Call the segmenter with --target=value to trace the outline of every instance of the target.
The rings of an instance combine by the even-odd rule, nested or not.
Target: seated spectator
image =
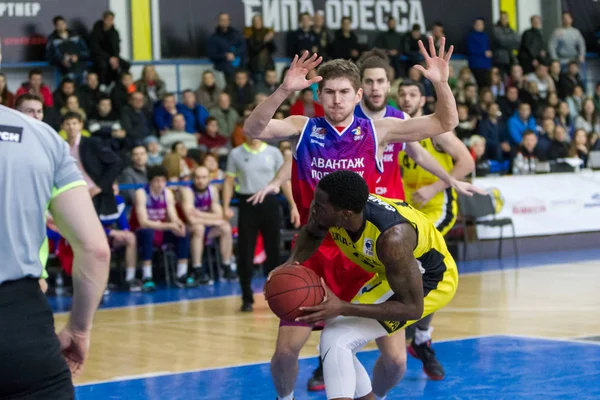
[[[243,109],[254,101],[255,94],[254,89],[249,80],[248,72],[244,70],[238,70],[235,74],[235,79],[233,83],[228,86],[227,91],[231,98],[231,104],[239,114],[243,113]]]
[[[189,133],[194,134],[199,138],[199,133],[205,130],[205,122],[209,115],[208,110],[196,101],[196,96],[193,91],[188,89],[183,91],[183,102],[176,105],[178,112],[184,116],[186,122],[185,127],[185,131]]]
[[[530,105],[532,111],[532,115],[537,116],[541,113],[541,107],[543,106],[544,102],[539,95],[538,87],[536,82],[532,81],[533,82],[528,82],[528,86],[526,91],[521,91],[520,94],[522,102]]]
[[[212,284],[207,266],[202,267],[202,258],[204,246],[206,239],[214,239],[219,238],[219,244],[222,262],[223,276],[228,280],[234,280],[236,275],[231,269],[233,246],[232,228],[228,220],[225,220],[218,190],[210,182],[208,168],[199,165],[193,172],[192,188],[182,188],[182,209],[191,232],[191,255],[195,278],[199,284]]]
[[[126,133],[121,124],[117,113],[112,108],[112,104],[110,98],[106,95],[100,99],[96,112],[90,115],[88,123],[89,129],[92,135],[103,139],[106,144],[110,144],[113,149],[118,150],[122,149]]]
[[[478,102],[477,86],[474,84],[466,84],[463,90],[459,92],[457,100],[460,103],[465,104],[468,108],[470,116],[478,118],[479,114],[479,111],[477,106]]]
[[[556,92],[550,92],[546,100],[546,105],[549,106],[550,106],[556,109],[558,106],[560,101],[558,96]]]
[[[598,118],[598,114],[595,108],[595,104],[591,98],[587,98],[582,105],[582,110],[579,116],[575,120],[574,126],[576,130],[581,129],[585,130],[587,134],[600,133],[600,119]]]
[[[154,108],[154,120],[156,127],[161,135],[165,133],[169,129],[173,128],[173,118],[178,112],[176,105],[176,100],[174,94],[169,93],[164,95],[161,103]]]
[[[456,82],[455,95],[459,96],[458,95],[458,93],[464,90],[465,86],[468,84],[476,84],[475,79],[471,71],[468,67],[464,67],[459,71],[459,75]]]
[[[511,66],[510,76],[506,79],[506,87],[515,87],[520,90],[525,90],[527,86],[526,85],[527,82],[524,76],[523,69],[520,65],[516,64]]]
[[[10,108],[14,108],[15,99],[15,95],[9,91],[7,86],[6,77],[4,73],[0,73],[0,104]]]
[[[484,117],[488,112],[489,106],[494,103],[494,97],[491,88],[484,88],[480,90],[479,99],[479,103],[476,108],[477,108],[477,114],[479,118]]]
[[[219,133],[223,136],[230,138],[240,117],[237,111],[231,107],[231,103],[230,96],[226,93],[221,93],[219,97],[217,106],[209,110],[209,114],[217,119],[219,127]]]
[[[112,89],[111,94],[111,100],[114,107],[117,112],[121,115],[124,108],[128,103],[130,94],[136,91],[136,87],[133,81],[131,73],[127,72],[122,74],[119,81],[115,83]]]
[[[55,30],[48,37],[46,48],[46,60],[52,65],[59,69],[60,74],[81,84],[82,76],[90,57],[90,53],[84,38],[73,31],[67,29],[67,23],[63,16],[56,16],[53,20]]]
[[[218,156],[212,153],[208,152],[204,156],[202,160],[202,165],[209,169],[209,175],[211,182],[217,180],[222,183],[215,184],[219,191],[222,189],[223,185],[222,181],[225,177],[224,171],[219,168],[219,163]]]
[[[569,149],[569,144],[567,141],[567,135],[565,130],[560,126],[556,126],[553,135],[551,144],[547,154],[547,160],[556,160],[562,158],[568,157]]]
[[[114,26],[114,13],[110,11],[106,11],[103,15],[103,19],[95,23],[90,36],[91,57],[99,78],[101,84],[108,86],[113,82],[118,80],[122,73],[129,71],[130,64],[120,57],[120,45],[121,39],[118,31]]]
[[[75,93],[75,82],[68,78],[64,78],[61,82],[60,86],[55,91],[53,94],[53,100],[55,108],[60,111],[66,104],[67,98]]]
[[[79,100],[77,96],[73,94],[73,95],[68,96],[64,107],[60,111],[61,115],[63,116],[70,112],[75,112],[79,114],[82,118],[84,125],[87,119],[87,115],[84,110],[80,107]]]
[[[158,165],[162,164],[163,160],[163,156],[161,153],[161,147],[158,140],[155,136],[149,136],[144,139],[144,145],[146,146],[148,155],[148,166]]]
[[[582,107],[585,100],[586,99],[583,87],[581,86],[576,86],[573,92],[573,95],[566,98],[566,100],[569,107],[571,118],[574,120],[579,116],[582,111]]]
[[[174,182],[185,181],[189,180],[190,175],[190,171],[184,159],[179,152],[175,149],[177,145],[181,145],[181,142],[177,142],[173,147],[172,151],[168,153],[164,156],[162,165],[167,171],[167,178],[169,182]]]
[[[508,121],[508,127],[509,139],[512,145],[522,144],[524,132],[529,130],[535,133],[536,129],[536,123],[535,119],[531,114],[531,106],[526,103],[521,103],[518,110]],[[537,137],[536,139],[536,145],[537,143]]]
[[[148,183],[147,173],[148,159],[146,148],[141,144],[134,146],[131,152],[131,165],[124,169],[119,178],[119,182],[122,184],[138,184],[142,185]],[[135,189],[130,189],[122,192],[122,196],[128,206],[133,205],[135,194]]]
[[[408,79],[420,83],[423,87],[425,92],[426,100],[426,106],[430,106],[431,104],[435,102],[434,91],[433,86],[429,80],[424,77],[421,71],[411,66],[408,70]]]
[[[469,148],[475,162],[475,176],[480,177],[487,176],[490,172],[490,162],[486,154],[486,139],[478,135],[473,135],[470,139]]]
[[[600,110],[600,83],[599,81],[596,85],[593,97],[594,102],[596,110]],[[0,80],[0,89],[1,87],[1,78]],[[1,89],[0,92],[1,94]]]
[[[579,129],[575,131],[575,133],[569,150],[568,157],[575,157],[581,159],[583,163],[582,167],[586,169],[589,153],[589,149],[588,134],[583,129]]]
[[[210,109],[217,106],[219,96],[222,92],[216,84],[214,73],[209,70],[205,70],[202,75],[202,82],[196,92],[197,99],[199,103],[207,109]]]
[[[556,109],[553,107],[548,105],[543,108],[543,112],[541,118],[542,121],[549,119],[555,122],[556,124]]]
[[[229,152],[228,143],[228,139],[218,133],[218,125],[217,120],[213,117],[208,117],[206,121],[206,131],[202,134],[198,143],[200,147],[206,151],[210,151],[215,153],[219,155],[227,155]]]
[[[306,116],[310,118],[317,117],[324,117],[324,112],[323,107],[318,103],[313,100],[313,94],[311,88],[304,88],[300,93],[300,95],[296,101],[292,106],[290,110],[290,115],[301,115]]]
[[[98,75],[94,72],[88,72],[86,79],[86,84],[80,87],[78,91],[78,96],[80,100],[80,103],[85,112],[89,115],[94,112],[100,99],[103,95],[99,88],[99,82]]]
[[[255,93],[263,93],[269,96],[279,87],[279,83],[276,70],[274,69],[269,69],[265,71],[264,81],[263,80],[255,86]]]
[[[549,75],[552,80],[557,91],[557,93],[560,92],[560,83],[561,69],[561,65],[559,61],[558,60],[554,60],[550,62],[549,71]]]
[[[183,142],[187,148],[196,148],[198,145],[198,140],[195,136],[190,134],[185,131],[186,124],[185,117],[181,114],[176,114],[173,118],[173,127],[162,134],[160,138],[160,143],[162,147],[169,148],[176,142]]]
[[[152,115],[150,114],[145,106],[145,99],[142,93],[138,92],[134,92],[129,95],[129,104],[124,107],[121,113],[121,123],[127,134],[127,149],[130,150],[135,146],[142,143],[146,137],[156,134],[154,126],[152,122]]]
[[[501,111],[503,120],[506,121],[517,112],[520,104],[520,95],[519,90],[515,87],[508,87],[506,91],[506,96],[498,98],[497,101]]]
[[[154,291],[156,287],[153,281],[152,266],[152,257],[156,246],[160,247],[164,243],[170,243],[174,245],[177,258],[177,275],[176,284],[180,287],[196,287],[193,277],[187,276],[189,248],[189,236],[184,223],[179,219],[176,209],[174,195],[166,186],[167,182],[167,172],[164,167],[155,166],[148,169],[148,185],[144,188],[138,189],[135,193],[135,203],[130,222],[131,229],[135,232],[140,247],[143,264],[143,278],[142,291]]]
[[[539,63],[534,72],[528,74],[526,78],[529,83],[534,82],[537,84],[538,94],[541,99],[546,99],[549,93],[557,91],[551,78],[548,74],[548,68],[546,65]]]
[[[463,104],[459,104],[458,107],[459,124],[455,129],[457,137],[463,141],[468,143],[468,139],[474,134],[476,125],[476,119],[470,116],[468,111],[469,109],[467,105]]]
[[[146,104],[153,105],[162,99],[167,94],[165,82],[160,78],[153,65],[144,65],[141,78],[135,82],[136,90],[140,92],[146,97]]]
[[[565,101],[561,101],[557,108],[557,114],[556,119],[557,125],[561,125],[567,132],[569,137],[573,137],[573,133],[574,129],[573,125],[573,121],[570,115],[570,110],[568,105]]]
[[[499,107],[495,102],[489,106],[487,116],[481,120],[477,127],[478,134],[486,140],[486,158],[498,161],[503,161],[503,153],[510,153],[510,146],[507,140],[507,132],[505,123],[501,120],[500,115]]]
[[[38,69],[32,69],[29,73],[29,77],[27,82],[23,83],[16,93],[16,98],[26,93],[34,94],[40,97],[43,101],[45,106],[49,107],[53,107],[54,103],[52,94],[48,86],[43,83],[42,71]]]
[[[538,130],[538,143],[536,148],[542,156],[542,160],[546,160],[550,150],[554,136],[556,125],[553,120],[549,119],[545,119],[542,123],[540,130]]]
[[[526,130],[523,134],[516,156],[513,162],[512,171],[513,175],[520,175],[535,174],[537,165],[539,158],[539,153],[536,149],[537,143],[537,137],[534,131]]]
[[[490,74],[490,88],[494,97],[497,98],[501,96],[505,96],[505,84],[503,81],[502,76],[498,67],[492,67]]]
[[[137,263],[137,256],[138,250],[136,236],[130,229],[129,222],[127,218],[126,205],[123,197],[119,195],[119,189],[118,182],[114,182],[113,189],[117,206],[117,212],[109,215],[103,214],[98,216],[104,228],[110,244],[111,250],[117,250],[125,247],[125,260],[126,268],[125,283],[126,289],[130,292],[140,292],[142,289],[142,281],[135,278]]]

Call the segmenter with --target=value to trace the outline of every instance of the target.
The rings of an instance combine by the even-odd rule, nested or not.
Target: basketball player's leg
[[[295,386],[298,373],[298,363],[299,353],[308,340],[312,331],[312,327],[304,324],[288,324],[283,321],[279,328],[275,352],[271,360],[271,374],[277,395],[280,400],[293,400],[293,391]]]
[[[136,235],[129,231],[111,229],[108,233],[108,236],[114,248],[119,249],[125,247],[126,277],[125,279],[130,291],[136,291],[141,289],[141,285],[135,281],[135,275],[137,263],[137,242]]]
[[[372,385],[374,394],[381,398],[385,396],[388,392],[400,382],[406,370],[407,355],[406,346],[406,341],[404,331],[393,335],[381,337],[376,340],[377,345],[380,351],[380,355],[375,364],[373,371],[373,376]]]

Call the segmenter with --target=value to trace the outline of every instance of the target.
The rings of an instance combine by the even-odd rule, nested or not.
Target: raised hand
[[[415,65],[414,67],[423,73],[424,77],[431,81],[433,84],[444,83],[448,81],[449,75],[449,62],[455,46],[451,46],[446,54],[445,51],[445,37],[441,38],[440,43],[439,54],[436,53],[433,37],[429,37],[429,51],[431,55],[428,53],[422,41],[418,42],[421,53],[425,60],[426,68],[421,65]]]
[[[311,86],[314,83],[316,83],[322,80],[322,76],[317,76],[309,80],[305,79],[309,71],[317,67],[322,61],[322,57],[320,57],[315,53],[309,58],[309,52],[305,51],[301,57],[295,56],[286,75],[282,84],[283,88],[289,91],[298,91]]]

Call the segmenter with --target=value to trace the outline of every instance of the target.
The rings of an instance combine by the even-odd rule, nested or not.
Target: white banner
[[[514,223],[516,235],[521,237],[559,234],[579,232],[600,231],[600,171],[583,171],[579,173],[550,174],[538,175],[476,178],[474,184],[489,191],[495,190],[498,205],[502,208],[495,218],[511,217]],[[501,228],[494,228],[478,226],[477,231],[479,239],[492,239],[499,238]],[[504,227],[504,237],[511,236],[510,227]]]

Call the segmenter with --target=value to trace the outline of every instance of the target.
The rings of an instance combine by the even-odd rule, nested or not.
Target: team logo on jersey
[[[375,256],[374,255],[374,240],[372,239],[366,238],[363,245],[363,253],[368,256],[371,257]]]
[[[8,126],[4,125],[0,125],[0,141],[7,142],[20,143],[22,139],[23,127]]]
[[[314,139],[311,139],[310,143],[313,144],[313,143],[318,145],[322,147],[326,146],[325,145],[324,143]]]
[[[361,133],[361,129],[362,128],[358,127],[354,129],[350,132],[354,135],[354,139],[355,141],[363,139],[364,135]]]
[[[324,140],[325,138],[326,133],[326,129],[321,127],[313,126],[310,136],[312,138],[321,139],[319,140]],[[311,142],[312,143],[313,143],[312,139]]]

